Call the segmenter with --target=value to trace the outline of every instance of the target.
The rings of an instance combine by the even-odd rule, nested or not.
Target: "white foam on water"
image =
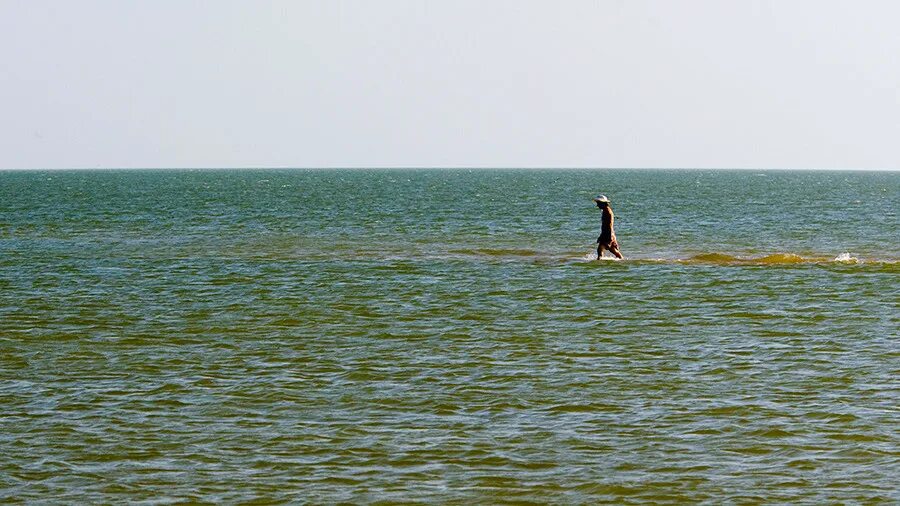
[[[598,260],[597,252],[593,252],[586,254],[578,259],[581,261],[586,261],[584,262],[594,261]],[[603,256],[598,259],[604,261],[619,261],[622,260],[613,256]]]
[[[849,252],[844,252],[835,257],[833,261],[838,262],[854,263],[858,263],[859,259],[855,257],[851,256]]]

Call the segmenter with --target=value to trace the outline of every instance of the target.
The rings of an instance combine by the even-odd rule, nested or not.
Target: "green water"
[[[247,171],[92,171],[0,172],[0,501],[68,503],[168,502],[261,503],[666,503],[898,503],[900,467],[900,310],[900,177],[899,173],[669,171]],[[601,191],[611,197],[624,262],[589,260],[601,217],[589,199]]]

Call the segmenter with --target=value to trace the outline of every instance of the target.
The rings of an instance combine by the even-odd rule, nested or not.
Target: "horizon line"
[[[0,168],[0,172],[27,171],[71,171],[86,170],[109,171],[146,170],[686,170],[724,170],[747,171],[855,171],[888,172],[900,170],[900,168],[817,167],[707,167],[649,167],[641,166],[633,167],[547,166],[447,166],[443,165],[433,166],[361,166],[352,166],[204,166],[126,167],[104,166],[91,167],[87,166],[65,167],[30,167]]]

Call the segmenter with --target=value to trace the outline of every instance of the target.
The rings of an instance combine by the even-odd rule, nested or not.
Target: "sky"
[[[368,0],[276,1],[254,0],[0,0],[0,169],[43,168],[234,167],[571,167],[900,168],[900,1],[764,0]]]

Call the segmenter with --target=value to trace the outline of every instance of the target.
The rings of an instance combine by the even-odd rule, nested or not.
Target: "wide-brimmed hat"
[[[594,196],[593,201],[599,203],[610,203],[610,202],[609,198],[604,195],[599,195],[595,197]]]

